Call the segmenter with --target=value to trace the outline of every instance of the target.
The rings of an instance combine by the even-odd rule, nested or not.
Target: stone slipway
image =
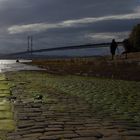
[[[140,123],[124,120],[111,120],[113,119],[108,120],[104,119],[104,113],[100,116],[96,116],[96,114],[85,101],[79,98],[69,95],[62,93],[56,93],[48,95],[48,99],[45,103],[39,100],[29,99],[24,95],[24,89],[22,85],[29,83],[26,76],[27,80],[23,79],[13,88],[13,94],[17,99],[13,101],[15,117],[16,125],[16,130],[7,134],[7,140],[140,140]],[[13,79],[9,76],[8,80],[12,81]]]

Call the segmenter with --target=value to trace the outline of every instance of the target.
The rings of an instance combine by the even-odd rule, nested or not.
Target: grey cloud
[[[26,38],[29,33],[26,32],[19,34],[11,34],[9,35],[8,31],[7,31],[9,27],[14,27],[15,24],[17,27],[21,27],[23,25],[32,25],[35,23],[43,23],[51,25],[56,25],[61,24],[61,28],[52,28],[47,30],[43,28],[40,32],[32,32],[29,34],[33,34],[34,38],[34,45],[35,49],[42,48],[59,46],[63,45],[66,46],[70,44],[77,44],[91,42],[93,43],[98,41],[102,37],[98,35],[112,34],[112,35],[116,32],[124,33],[125,32],[129,32],[135,24],[139,23],[139,19],[125,18],[121,19],[105,20],[101,20],[100,22],[88,23],[81,24],[82,20],[78,22],[78,19],[86,19],[90,17],[99,19],[99,17],[104,17],[118,15],[129,15],[135,13],[140,13],[140,1],[138,0],[79,0],[0,0],[0,52],[11,52],[23,50],[26,50],[27,44]],[[95,40],[87,35],[97,35]],[[68,27],[68,22],[63,22],[64,21],[71,21],[71,26]],[[62,29],[62,22],[64,27]],[[100,40],[101,43],[104,40]],[[110,41],[109,38],[106,40]]]
[[[133,11],[137,4],[137,0],[119,0],[115,1],[107,0],[106,1],[100,0],[75,0],[25,0],[7,0],[1,5],[0,10],[0,15],[3,19],[3,21],[0,21],[6,24],[27,24],[39,22],[52,22],[65,20],[89,17],[94,17],[103,16],[111,14],[125,14],[130,13]]]
[[[69,20],[63,21],[59,23],[54,23],[50,24],[46,23],[37,23],[25,25],[15,25],[8,28],[9,33],[11,34],[27,32],[34,32],[34,31],[38,32],[50,29],[57,28],[65,28],[79,26],[83,24],[88,24],[93,23],[100,22],[108,20],[114,21],[112,20],[129,20],[140,19],[140,14],[138,13],[133,13],[131,14],[118,15],[114,15],[99,17],[94,18],[96,17],[83,18],[81,19]]]

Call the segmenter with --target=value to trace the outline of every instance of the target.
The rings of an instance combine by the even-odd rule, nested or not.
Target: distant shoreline
[[[128,59],[124,59],[124,56],[117,56],[115,60],[113,61],[109,60],[111,59],[110,56],[102,57],[96,57],[80,58],[76,58],[56,59],[36,60],[32,60],[34,61],[29,64],[40,66],[38,67],[46,68],[46,71],[49,73],[63,75],[67,75],[71,74],[73,75],[92,76],[96,77],[107,78],[123,80],[140,81],[140,73],[139,75],[140,67],[140,53],[131,53],[128,55]]]

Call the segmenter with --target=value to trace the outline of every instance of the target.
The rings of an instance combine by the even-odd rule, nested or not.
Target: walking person
[[[113,39],[110,46],[110,50],[112,57],[112,61],[114,58],[114,56],[118,45],[117,44],[115,40],[116,39]]]
[[[121,54],[125,54],[125,59],[127,59],[127,54],[132,51],[132,46],[129,40],[130,39],[125,39],[123,42],[123,46],[125,51]]]

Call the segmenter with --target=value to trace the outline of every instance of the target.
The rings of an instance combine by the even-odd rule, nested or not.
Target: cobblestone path
[[[133,122],[122,120],[108,120],[104,119],[103,115],[97,117],[96,114],[85,101],[69,95],[63,94],[65,93],[60,94],[52,94],[48,95],[49,100],[45,103],[38,101],[28,100],[21,96],[17,96],[17,100],[13,103],[14,105],[15,115],[15,119],[17,122],[17,127],[15,131],[11,133],[8,133],[7,138],[9,140],[140,140],[140,126],[137,122]],[[13,93],[16,97],[16,94],[22,94],[21,88],[18,92]]]
[[[65,95],[56,95],[53,100],[46,104],[41,103],[37,102],[36,103],[32,102],[23,102],[15,103],[15,117],[17,120],[17,128],[15,132],[11,133],[8,134],[8,140],[66,140],[70,139],[75,140],[140,140],[140,127],[137,123],[133,123],[122,121],[105,121],[101,118],[96,119],[95,114],[94,114],[90,111],[89,106],[85,103],[71,97],[65,97]],[[55,101],[56,99],[61,102],[59,104]]]

